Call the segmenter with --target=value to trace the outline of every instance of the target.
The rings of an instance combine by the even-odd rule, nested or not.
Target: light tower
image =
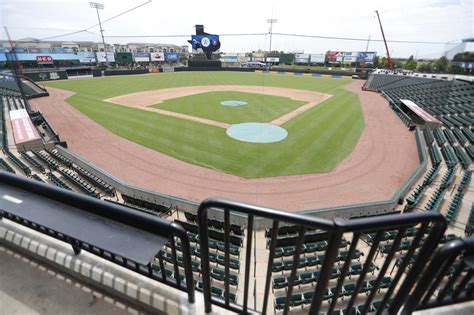
[[[100,3],[94,2],[89,2],[91,8],[95,8],[96,10],[99,23],[102,40],[103,46],[104,46],[104,50],[106,62],[106,66],[109,67],[109,63],[107,53],[106,46],[104,38],[102,26],[98,9],[104,9],[104,5]]]
[[[273,19],[267,19],[267,23],[270,23],[270,27],[269,31],[270,35],[269,52],[269,54],[271,53],[272,41],[272,32],[273,24],[278,22],[277,21],[279,20],[271,18]]]

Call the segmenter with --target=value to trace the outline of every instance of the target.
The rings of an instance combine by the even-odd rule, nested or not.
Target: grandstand
[[[415,126],[417,122],[404,108],[401,99],[411,100],[442,122],[442,126],[435,129],[425,128],[423,134],[431,162],[426,171],[414,185],[397,210],[407,215],[382,215],[364,218],[365,213],[360,213],[360,218],[327,220],[257,207],[211,200],[200,205],[199,209],[186,206],[178,200],[139,190],[122,184],[116,179],[97,172],[89,163],[70,157],[58,141],[47,141],[55,138],[54,129],[43,127],[44,117],[30,109],[27,98],[22,98],[19,90],[11,80],[0,80],[0,101],[2,124],[2,153],[0,159],[0,169],[99,200],[106,201],[108,205],[160,219],[185,231],[186,239],[171,237],[147,266],[125,259],[120,259],[86,243],[71,243],[76,254],[83,249],[155,280],[187,292],[203,292],[206,311],[213,305],[244,313],[251,309],[259,312],[272,310],[276,314],[294,312],[306,313],[351,314],[380,313],[385,309],[394,312],[409,304],[408,291],[412,287],[422,290],[421,284],[416,281],[433,251],[451,241],[457,242],[463,235],[471,235],[474,228],[474,211],[471,188],[474,115],[474,87],[472,83],[378,74],[373,74],[366,83],[365,89],[378,92],[388,99],[389,105],[407,126]],[[42,145],[31,149],[13,145],[8,111],[28,108],[30,117],[40,117],[40,123],[35,125],[42,132],[48,130],[54,134],[42,138]],[[472,271],[465,266],[462,255],[454,258],[445,269],[444,289],[437,289],[438,293],[450,290],[451,303],[457,299],[459,290],[463,290],[462,300],[472,298]],[[45,92],[32,88],[26,88],[28,97],[34,97]],[[52,227],[45,233],[62,240],[68,239],[54,232]],[[3,216],[21,224],[26,224],[6,211]],[[411,306],[422,308],[432,304],[425,302]]]

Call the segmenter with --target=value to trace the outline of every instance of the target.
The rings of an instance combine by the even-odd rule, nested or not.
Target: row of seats
[[[440,186],[441,189],[445,189],[449,187],[452,183],[454,181],[455,175],[455,169],[453,168],[448,168],[447,172],[445,174],[442,179]]]
[[[343,286],[338,296],[335,296],[336,292],[336,287],[331,288],[327,288],[324,296],[322,300],[327,300],[347,296],[351,296],[354,292],[356,288],[356,284],[354,283],[343,285]],[[313,290],[301,293],[296,293],[291,296],[289,303],[289,307],[295,307],[300,306],[304,304],[311,304],[314,294],[314,288]],[[286,294],[285,296],[275,297],[275,302],[274,306],[276,310],[283,309],[286,303]],[[358,293],[365,293],[371,291],[376,281],[370,280],[372,281],[364,281],[363,285]],[[380,288],[389,288],[392,282],[392,277],[384,277],[379,287]]]
[[[78,176],[77,174],[72,171],[68,169],[59,169],[58,171],[65,177],[72,182],[88,195],[94,197],[98,198],[99,194],[95,188],[91,185]]]
[[[429,154],[431,159],[432,165],[435,167],[439,166],[442,161],[441,153],[440,152],[438,146],[434,143],[432,143],[432,144],[428,146],[429,150]]]
[[[455,146],[454,148],[456,155],[464,169],[465,169],[469,168],[472,162],[470,158],[461,146]]]
[[[451,168],[455,166],[458,162],[458,159],[452,148],[449,144],[445,144],[441,149],[445,161],[448,167]]]
[[[406,202],[407,202],[405,209],[405,211],[410,211],[414,209],[417,205],[423,196],[425,192],[427,187],[423,184],[424,185],[418,185],[413,191],[411,195],[406,198]]]
[[[446,189],[438,188],[437,188],[431,197],[427,204],[425,208],[425,211],[429,211],[438,212],[442,201],[447,190]]]
[[[29,175],[31,174],[31,169],[26,165],[11,152],[9,151],[7,147],[4,147],[3,150],[6,155],[10,161],[11,161],[24,172],[24,174],[28,176]]]
[[[75,165],[73,165],[73,169],[79,174],[84,177],[96,186],[103,190],[106,194],[109,194],[113,196],[115,195],[115,189],[114,187],[95,175],[83,168],[79,166]]]
[[[138,207],[151,210],[160,213],[168,215],[172,214],[171,213],[171,206],[160,204],[155,203],[150,201],[147,201],[137,198],[123,194],[122,193],[122,197],[125,203],[128,204]]]
[[[212,219],[208,219],[208,225],[216,229],[220,230],[224,230],[224,221],[214,218]],[[244,231],[244,226],[243,226],[233,223],[229,225],[230,229],[231,232],[237,235],[242,236]],[[184,212],[185,218],[186,216],[187,221],[194,223],[197,223],[197,215],[193,213],[188,212]]]
[[[188,222],[178,220],[174,220],[179,224],[182,225],[186,230],[187,231],[197,235],[198,233],[199,235],[199,229],[197,224],[195,224]],[[208,229],[209,238],[220,241],[224,242],[225,240],[225,235],[223,231],[221,230],[216,230],[212,228]],[[241,236],[235,235],[228,235],[229,240],[230,244],[241,247],[243,243],[243,239]]]
[[[381,241],[387,241],[394,240],[398,234],[398,230],[385,230],[380,240]],[[403,236],[404,238],[414,237],[418,231],[419,230],[415,227],[409,227],[405,229]],[[366,233],[365,236],[367,244],[373,244],[376,236],[376,233]]]
[[[321,271],[306,271],[297,273],[294,281],[294,285],[301,285],[310,284],[318,281]],[[272,277],[272,289],[276,290],[288,287],[290,280],[290,276],[279,275]],[[364,265],[360,263],[356,263],[350,265],[346,275],[349,279],[353,276],[360,275],[362,272]],[[330,279],[334,279],[338,278],[342,273],[342,269],[338,267],[333,267],[330,274]],[[377,268],[375,264],[371,262],[368,268],[367,272],[373,274]]]
[[[46,173],[46,174],[50,181],[55,185],[61,188],[73,191],[73,189],[67,184],[66,183],[51,172]]]
[[[438,174],[439,172],[439,167],[431,167],[433,168],[429,169],[425,175],[423,182],[423,185],[426,186],[431,184],[434,180]]]
[[[325,255],[313,255],[305,257],[300,257],[296,267],[299,269],[316,266],[318,265],[322,265]],[[293,258],[288,260],[274,261],[272,265],[272,272],[280,272],[285,271],[292,270],[294,262]],[[335,261],[345,261],[350,251],[340,251]],[[360,257],[364,255],[360,250],[356,249],[352,253],[351,260],[356,260],[360,261]]]
[[[0,168],[5,171],[11,173],[15,174],[16,173],[14,169],[3,159],[0,156]]]
[[[37,181],[44,183],[46,183],[43,179],[36,174],[32,173],[30,176],[30,178],[31,178]]]
[[[302,244],[300,251],[301,254],[307,253],[311,253],[319,251],[325,251],[328,246],[328,241],[324,240],[324,241]],[[284,247],[279,247],[275,248],[274,254],[274,258],[293,256],[295,254],[296,248],[295,246],[286,246]],[[341,248],[346,248],[349,243],[346,239],[341,239],[339,246]]]
[[[23,150],[20,154],[27,162],[37,170],[42,173],[45,173],[46,170],[45,170],[44,166],[37,161],[25,152]]]
[[[449,206],[445,215],[444,215],[449,224],[450,223],[456,220],[459,214],[460,209],[462,201],[464,195],[462,193],[458,192],[454,195],[454,196]]]
[[[45,163],[53,170],[57,170],[59,168],[59,164],[46,153],[47,152],[41,151],[31,151],[31,152]]]
[[[72,161],[64,156],[58,153],[56,149],[52,150],[50,150],[46,149],[47,152],[55,159],[59,162],[67,166],[68,167],[72,167],[73,165]]]

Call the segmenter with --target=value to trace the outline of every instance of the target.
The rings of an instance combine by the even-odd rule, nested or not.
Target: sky
[[[263,33],[265,35],[221,36],[221,52],[245,52],[269,49],[270,41],[268,18],[278,19],[273,26],[273,33],[359,38],[365,40],[355,41],[293,37],[274,34],[272,38],[272,50],[287,51],[301,51],[305,53],[324,53],[329,50],[364,51],[370,35],[369,51],[377,51],[378,55],[386,55],[383,43],[374,41],[382,38],[374,9],[379,11],[387,40],[440,42],[442,44],[424,44],[388,43],[391,57],[406,57],[413,55],[422,59],[430,59],[440,57],[445,50],[454,46],[464,38],[474,37],[474,0],[409,0],[387,1],[376,0],[328,1],[304,0],[296,1],[286,0],[192,1],[188,0],[174,1],[153,0],[148,4],[104,24],[104,34],[107,43],[147,42],[186,45],[188,37],[111,37],[125,36],[192,35],[196,24],[204,24],[206,32],[216,34],[246,34]],[[41,39],[85,29],[97,23],[97,13],[89,5],[89,0],[0,0],[0,39],[7,39],[3,26],[7,27],[13,40],[29,37]],[[99,11],[102,21],[147,1],[144,0],[100,0],[105,9]],[[101,41],[98,25],[85,32],[57,38],[66,41],[82,40]]]

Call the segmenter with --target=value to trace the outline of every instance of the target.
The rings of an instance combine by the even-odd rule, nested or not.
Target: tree
[[[419,64],[417,70],[420,72],[426,73],[430,73],[432,70],[432,66],[431,62],[422,62],[424,63]]]
[[[417,69],[417,62],[414,58],[412,54],[405,63],[404,69],[409,70],[413,70]]]
[[[436,72],[441,73],[445,73],[447,72],[449,67],[449,63],[448,59],[444,56],[436,60],[433,65],[433,70]]]

